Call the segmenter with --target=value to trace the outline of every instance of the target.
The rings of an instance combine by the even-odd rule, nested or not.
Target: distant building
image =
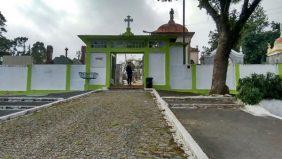
[[[199,52],[198,45],[196,48],[190,47],[190,52],[189,50],[190,56],[190,61],[191,59],[190,63],[193,64],[199,64]]]
[[[243,55],[242,51],[238,52],[234,50],[231,50],[229,61],[230,64],[243,64],[244,62],[244,53]],[[207,65],[210,64],[214,64],[214,59],[216,52],[216,50],[215,50],[210,53],[211,54],[207,54],[201,55],[203,56],[199,59],[201,60],[201,64]]]
[[[269,43],[267,53],[267,57],[266,59],[267,63],[272,64],[282,63],[282,32],[281,28],[282,30],[282,22],[280,25],[281,34],[280,32],[280,36],[279,38],[275,40],[274,45],[271,49],[271,47]]]
[[[17,65],[24,66],[33,64],[33,58],[30,56],[3,56],[3,61],[2,65]]]

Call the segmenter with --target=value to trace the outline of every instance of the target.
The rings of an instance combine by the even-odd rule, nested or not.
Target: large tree
[[[18,37],[16,38],[12,41],[11,54],[15,56],[18,56],[27,55],[26,47],[26,43],[28,40],[28,38],[26,37]]]
[[[1,58],[3,55],[7,55],[10,48],[12,44],[10,40],[6,38],[3,34],[7,32],[6,27],[5,29],[6,25],[6,19],[2,14],[0,10],[0,64],[2,64]]]
[[[280,34],[279,23],[272,22],[270,25],[270,30],[258,30],[254,28],[253,30],[249,30],[246,34],[242,39],[242,41],[241,45],[243,49],[243,53],[245,54],[245,63],[256,64],[264,63],[266,61],[266,57],[267,49],[269,44],[273,46],[274,41],[280,36]]]
[[[217,27],[219,37],[217,51],[214,60],[214,67],[213,71],[212,84],[210,94],[225,94],[229,93],[229,89],[226,84],[228,61],[232,47],[236,46],[241,36],[241,33],[246,23],[249,18],[261,1],[262,0],[199,0],[199,7],[206,9],[207,13],[212,17],[216,24],[216,29]],[[234,6],[233,9],[230,9],[232,4],[236,4],[239,5],[239,3],[242,3],[240,14]]]
[[[1,37],[4,35],[2,34],[8,31],[5,29],[6,23],[5,25],[6,21],[6,17],[5,19],[4,14],[3,16],[0,10],[0,37]]]
[[[33,58],[35,64],[43,64],[45,59],[46,59],[46,49],[43,42],[37,42],[35,43],[34,43],[31,49],[31,55]]]

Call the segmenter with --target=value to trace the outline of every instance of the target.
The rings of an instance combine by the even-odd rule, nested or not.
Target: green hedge
[[[282,99],[282,80],[279,76],[272,73],[267,73],[267,75],[259,74],[253,74],[249,77],[243,78],[239,80],[239,83],[237,89],[238,92],[237,97],[243,101],[244,103],[252,105],[257,104],[263,99]]]

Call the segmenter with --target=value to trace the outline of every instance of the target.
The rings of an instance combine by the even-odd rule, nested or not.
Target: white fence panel
[[[70,87],[71,90],[84,90],[84,83],[86,81],[79,76],[79,72],[85,72],[85,65],[71,65],[71,72]]]
[[[66,65],[33,65],[32,68],[32,72],[31,89],[34,90],[65,90],[66,88]]]
[[[230,90],[236,90],[236,85],[235,70],[235,65],[229,65],[227,72],[227,76],[226,83]]]
[[[153,77],[153,81],[154,85],[165,85],[166,82],[165,77],[166,73],[165,72],[165,54],[163,53],[150,53],[149,56],[149,77]]]
[[[92,53],[91,56],[91,66],[90,71],[98,73],[98,77],[95,79],[91,79],[90,82],[91,85],[105,85],[106,83],[106,57],[106,53]]]
[[[213,69],[213,65],[200,65],[196,67],[196,76],[197,74],[196,80],[197,78],[196,83],[197,83],[196,88],[199,89],[210,89],[211,87],[212,79]]]
[[[27,77],[27,67],[13,66],[12,67],[6,66],[0,66],[0,91],[26,91]]]
[[[183,65],[183,48],[181,47],[171,47],[170,52],[170,85],[171,89],[178,89],[183,90],[188,89],[192,89],[192,73],[191,69],[187,69],[187,66]]]
[[[212,80],[213,69],[213,65],[197,65],[196,73],[197,77],[196,76],[197,89],[209,89],[211,88]],[[234,90],[236,89],[235,82],[235,78],[234,65],[230,65],[228,68],[227,74],[227,78],[226,83],[230,90]]]
[[[254,73],[259,74],[266,74],[267,72],[271,72],[277,74],[278,72],[278,70],[277,65],[265,64],[254,64],[252,65],[240,65],[240,78],[243,78],[249,76]]]

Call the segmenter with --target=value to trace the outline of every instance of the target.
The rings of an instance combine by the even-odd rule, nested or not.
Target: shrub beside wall
[[[257,104],[263,99],[282,99],[282,80],[279,76],[272,73],[267,73],[266,75],[260,74],[252,74],[251,76],[244,78],[240,79],[239,82],[237,89],[238,92],[237,97],[243,101],[244,103],[252,105]]]

